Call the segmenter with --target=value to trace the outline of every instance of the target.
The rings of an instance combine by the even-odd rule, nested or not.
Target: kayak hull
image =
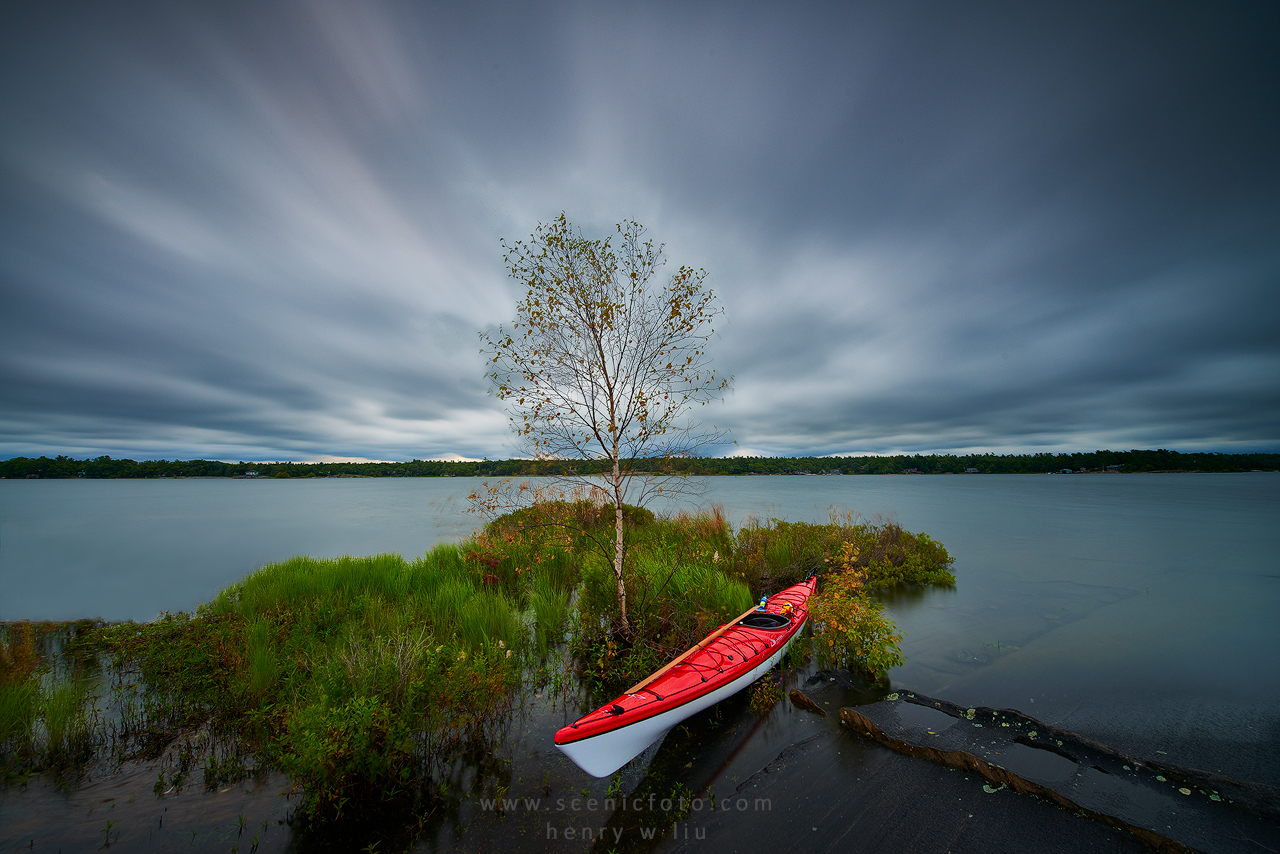
[[[738,623],[717,637],[714,633],[680,663],[637,692],[623,695],[557,732],[554,744],[589,775],[606,778],[661,738],[678,723],[747,687],[775,666],[808,620],[806,603],[816,583],[811,579],[769,598],[764,613],[789,617],[781,627],[755,628]]]

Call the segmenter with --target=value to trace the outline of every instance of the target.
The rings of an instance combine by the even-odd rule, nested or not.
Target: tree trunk
[[[621,628],[628,638],[631,634],[627,611],[627,599],[623,571],[624,543],[624,529],[620,465],[616,453],[613,459],[613,492],[615,508],[615,544],[614,569],[617,582],[618,597],[621,615]]]

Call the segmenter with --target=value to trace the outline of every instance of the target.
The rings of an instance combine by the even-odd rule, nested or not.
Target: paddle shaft
[[[758,604],[753,606],[689,649],[665,666],[626,691],[625,694],[634,694],[645,687],[683,661],[686,657],[702,648],[732,628],[741,620],[745,618],[758,609]]]

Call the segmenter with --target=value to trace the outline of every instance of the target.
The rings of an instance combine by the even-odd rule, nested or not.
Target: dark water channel
[[[722,503],[739,524],[748,517],[824,521],[830,506],[886,516],[942,541],[956,559],[957,588],[899,593],[886,602],[905,635],[906,664],[890,673],[894,685],[967,706],[1008,707],[1137,757],[1280,787],[1280,528],[1280,474],[1134,475],[719,478],[700,501]],[[288,780],[269,775],[207,794],[198,785],[157,798],[155,763],[92,777],[69,793],[40,778],[0,793],[0,850],[91,850],[109,839],[123,850],[260,851],[346,850],[517,851],[757,850],[781,845],[806,850],[1017,851],[1140,850],[1132,839],[1025,796],[984,790],[983,780],[897,754],[839,727],[839,707],[873,702],[878,696],[840,674],[818,675],[811,667],[788,677],[830,713],[826,718],[784,702],[759,719],[740,695],[694,718],[611,780],[590,779],[552,747],[553,731],[583,710],[577,697],[524,696],[499,748],[477,768],[458,767],[448,802],[419,829],[362,826],[310,833],[292,825]],[[319,555],[400,550],[410,555],[470,528],[458,502],[471,483],[409,479],[360,482],[0,483],[0,617],[16,618],[149,617],[159,610],[189,608],[263,562],[301,552]],[[1052,753],[1015,746],[1007,760],[1040,778],[1067,771]],[[952,720],[921,707],[901,723],[927,736]],[[183,562],[181,543],[200,543],[198,561]]]

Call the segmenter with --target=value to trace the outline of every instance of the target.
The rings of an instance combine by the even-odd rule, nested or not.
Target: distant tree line
[[[542,473],[535,461],[520,460],[463,462],[416,460],[410,462],[374,463],[337,462],[331,463],[257,462],[227,462],[212,460],[157,460],[141,462],[104,456],[83,460],[62,456],[52,458],[42,457],[36,458],[18,457],[0,462],[0,477],[17,478],[36,476],[46,478],[261,477],[289,478],[340,477],[518,476]]]
[[[1066,454],[976,455],[943,454],[841,457],[744,457],[676,460],[665,464],[665,471],[694,475],[873,474],[957,474],[972,471],[988,474],[1071,472],[1149,472],[1160,471],[1237,472],[1257,470],[1280,471],[1280,453],[1184,453],[1162,450],[1098,451]],[[294,477],[528,477],[570,473],[591,474],[595,471],[583,461],[486,460],[478,461],[340,462],[326,463],[187,461],[113,459],[107,455],[81,461],[65,456],[41,458],[17,457],[0,462],[0,478],[23,478]]]
[[[1217,453],[1184,453],[1161,450],[1100,451],[1068,453],[952,455],[945,454],[842,457],[761,458],[749,457],[688,461],[708,474],[880,474],[955,474],[973,471],[986,474],[1041,473],[1060,472],[1069,468],[1072,472],[1104,472],[1109,470],[1127,472],[1180,471],[1216,472],[1236,472],[1280,469],[1280,454],[1268,453],[1237,454]]]

